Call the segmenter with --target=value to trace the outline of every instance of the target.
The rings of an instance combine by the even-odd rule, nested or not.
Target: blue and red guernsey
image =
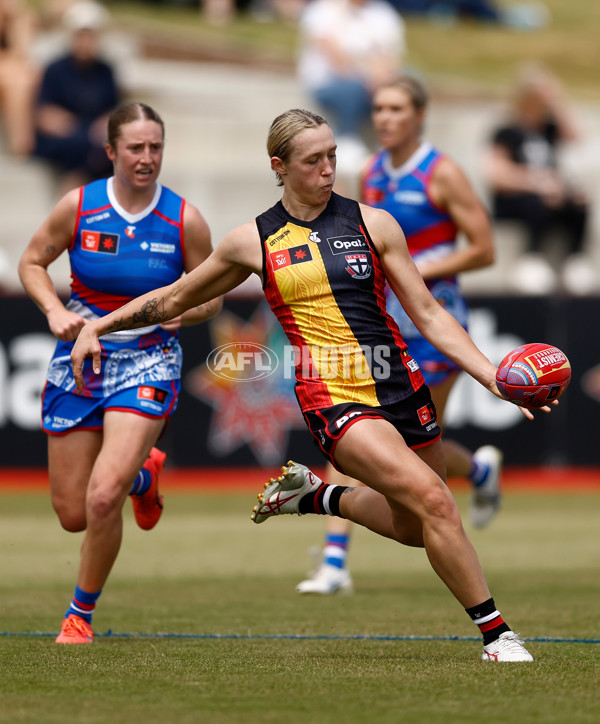
[[[359,402],[376,407],[400,401],[422,386],[423,378],[417,365],[407,353],[406,345],[393,319],[387,314],[384,290],[386,281],[380,259],[367,230],[358,203],[333,193],[325,211],[310,223],[290,217],[281,202],[256,218],[261,241],[263,257],[263,286],[266,297],[294,349],[296,360],[296,393],[303,412],[320,409],[347,402]]]
[[[401,168],[392,167],[388,150],[382,150],[374,156],[363,180],[362,195],[364,202],[371,206],[384,209],[396,219],[405,234],[410,255],[416,260],[423,257],[432,258],[447,254],[454,250],[456,244],[457,228],[447,211],[438,207],[431,199],[429,193],[429,185],[433,169],[444,156],[428,144],[424,142]]]
[[[152,202],[138,214],[130,214],[120,206],[113,193],[112,178],[97,181],[81,188],[78,212],[69,254],[72,272],[71,293],[67,308],[89,321],[104,316],[140,295],[176,281],[184,271],[183,217],[185,201],[170,190],[158,184]],[[85,381],[84,396],[102,397],[126,388],[179,379],[181,372],[182,354],[177,331],[165,330],[157,324],[142,328],[118,331],[101,336],[102,358],[102,374],[95,376],[87,359],[83,371]],[[59,340],[48,368],[47,381],[69,392],[75,392],[75,386],[70,359],[73,342]]]
[[[133,215],[120,208],[112,189],[112,179],[102,179],[81,188],[79,209],[72,242],[69,251],[72,275],[71,300],[90,310],[93,316],[103,316],[138,296],[154,289],[170,284],[181,276],[184,266],[183,221],[184,199],[159,184],[151,204],[139,214]]]

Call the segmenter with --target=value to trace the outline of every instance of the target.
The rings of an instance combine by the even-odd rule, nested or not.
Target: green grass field
[[[382,723],[542,722],[546,724],[598,722],[599,644],[584,641],[600,639],[597,524],[600,495],[581,493],[509,493],[501,514],[489,530],[472,532],[497,603],[506,619],[527,639],[536,660],[532,665],[484,664],[479,661],[481,648],[474,625],[430,570],[422,551],[398,547],[361,529],[355,533],[351,561],[357,591],[352,597],[300,598],[293,589],[310,567],[308,547],[321,541],[323,520],[314,517],[277,519],[257,527],[248,519],[253,495],[169,494],[161,523],[151,534],[137,529],[128,508],[123,550],[98,606],[94,622],[97,639],[92,647],[59,647],[53,641],[74,586],[81,536],[61,532],[44,494],[0,495],[0,633],[0,722],[197,722]],[[456,493],[462,510],[467,508],[466,494]],[[402,640],[414,636],[432,640]]]

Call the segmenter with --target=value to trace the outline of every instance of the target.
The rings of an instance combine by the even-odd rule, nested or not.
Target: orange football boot
[[[80,617],[74,614],[70,614],[63,620],[60,633],[54,642],[61,644],[89,644],[93,643],[94,637],[94,633],[90,624]]]
[[[137,523],[140,528],[144,530],[150,530],[156,525],[161,516],[163,508],[163,496],[158,493],[158,480],[159,476],[162,471],[167,454],[154,447],[153,447],[148,458],[142,467],[151,473],[151,484],[147,491],[142,495],[131,495],[134,514]]]

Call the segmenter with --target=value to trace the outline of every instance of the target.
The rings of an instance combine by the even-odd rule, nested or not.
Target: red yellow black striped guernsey
[[[385,277],[379,257],[366,228],[358,203],[333,193],[325,210],[314,220],[306,222],[291,217],[280,202],[256,218],[263,251],[263,286],[266,298],[288,337],[295,356],[296,392],[302,411],[321,409],[348,402],[356,402],[376,407],[397,402],[409,396],[424,383],[420,370],[409,354],[395,322],[385,311]]]

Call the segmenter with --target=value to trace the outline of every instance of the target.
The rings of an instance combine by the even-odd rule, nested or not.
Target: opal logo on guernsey
[[[207,367],[214,375],[223,379],[234,381],[245,381],[260,380],[274,373],[279,365],[279,359],[273,350],[266,346],[254,343],[230,343],[222,345],[211,351],[206,361]]]
[[[350,236],[328,237],[327,240],[332,253],[335,255],[339,254],[364,250],[370,250],[366,240],[366,238],[362,235],[358,235],[354,236]]]

